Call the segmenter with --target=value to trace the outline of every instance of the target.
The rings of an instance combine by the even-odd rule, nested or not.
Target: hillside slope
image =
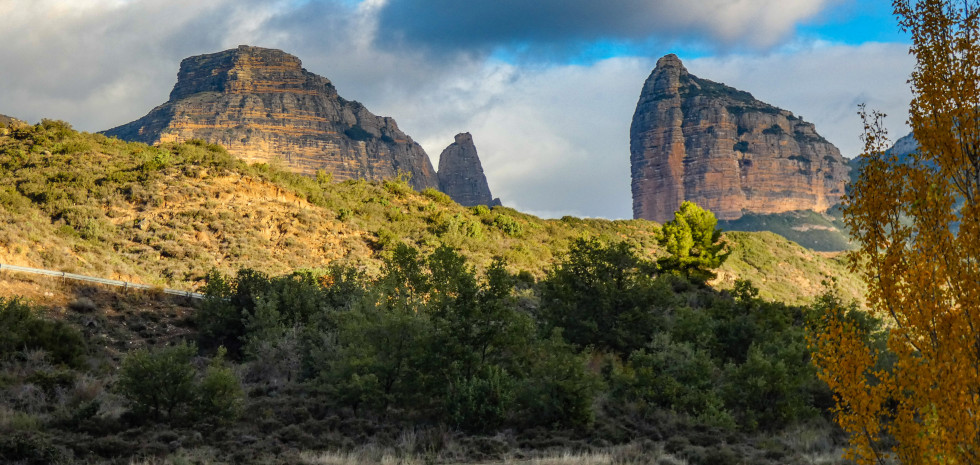
[[[457,248],[481,269],[495,257],[503,257],[511,268],[542,276],[573,239],[585,236],[611,241],[630,240],[643,254],[657,254],[656,237],[660,226],[645,220],[615,221],[566,217],[558,220],[544,220],[507,208],[463,207],[433,189],[415,193],[404,180],[336,182],[323,176],[315,180],[261,164],[249,166],[229,155],[222,147],[197,141],[155,147],[74,131],[64,122],[46,120],[36,125],[0,129],[0,262],[66,271],[190,290],[197,289],[212,268],[230,274],[245,266],[276,275],[300,268],[324,267],[336,262],[351,263],[372,274],[378,270],[380,254],[400,240],[430,250],[443,243]],[[792,243],[753,233],[730,235],[736,252],[722,270],[719,285],[728,287],[736,277],[756,282],[763,295],[790,303],[805,302],[821,291],[820,281],[836,275],[852,298],[858,296],[856,280],[842,269],[838,259],[806,251]],[[766,263],[778,267],[780,273],[772,273]],[[782,256],[802,257],[787,261]]]

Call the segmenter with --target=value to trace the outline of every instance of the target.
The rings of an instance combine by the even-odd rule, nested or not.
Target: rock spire
[[[455,141],[444,150],[440,156],[438,174],[440,190],[448,195],[456,202],[465,206],[486,205],[491,206],[500,204],[499,200],[492,197],[471,133],[460,133],[455,136]]]

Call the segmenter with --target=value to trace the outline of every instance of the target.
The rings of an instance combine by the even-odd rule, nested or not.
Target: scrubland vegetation
[[[136,279],[203,291],[208,297],[197,304],[162,296],[80,288],[67,306],[8,297],[0,307],[0,459],[16,463],[463,463],[835,463],[843,440],[826,413],[834,399],[812,369],[804,333],[808,324],[820,324],[831,304],[852,302],[856,289],[838,260],[813,254],[771,234],[715,235],[713,215],[691,206],[670,224],[566,218],[546,221],[505,208],[462,208],[437,191],[415,192],[399,179],[377,183],[294,176],[267,166],[244,166],[219,147],[198,142],[150,147],[73,131],[63,122],[0,127],[1,216],[0,253],[7,262]],[[840,273],[837,289],[820,281]]]
[[[617,463],[809,463],[834,457],[842,437],[827,422],[832,398],[811,367],[803,329],[819,323],[835,298],[831,293],[807,308],[760,300],[750,283],[740,282],[734,291],[715,291],[698,278],[643,258],[627,244],[581,239],[539,280],[527,273],[512,274],[501,260],[479,272],[451,247],[441,247],[428,254],[402,243],[385,255],[381,274],[372,278],[349,266],[271,276],[246,268],[229,277],[215,272],[208,278],[207,299],[174,323],[190,330],[183,336],[116,353],[98,343],[98,331],[45,317],[40,310],[15,299],[0,303],[3,350],[0,458],[34,463],[187,461],[206,459],[213,463],[304,461],[308,463],[346,463],[383,459],[445,462],[502,461],[537,463],[588,463],[596,457],[617,457]]]

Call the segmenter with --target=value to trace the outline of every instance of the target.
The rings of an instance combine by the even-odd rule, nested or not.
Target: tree
[[[118,384],[119,392],[131,402],[133,411],[141,417],[176,423],[187,420],[206,419],[223,422],[235,419],[240,412],[244,399],[244,394],[238,379],[224,360],[226,351],[222,346],[201,376],[194,366],[193,359],[197,353],[197,345],[183,342],[177,345],[153,349],[139,349],[128,354],[122,361]]]
[[[712,270],[718,267],[727,259],[728,253],[725,249],[725,243],[720,240],[720,230],[715,229],[717,221],[713,213],[686,200],[675,214],[675,218],[664,225],[659,240],[661,246],[665,248],[669,255],[658,260],[661,269],[676,272],[699,281],[705,281],[714,277]]]
[[[625,357],[632,351],[642,347],[662,324],[660,315],[653,311],[651,295],[655,291],[652,264],[640,257],[633,246],[626,242],[606,244],[596,239],[579,238],[573,242],[566,258],[552,269],[541,285],[541,302],[540,317],[546,331],[562,327],[564,339],[581,348],[592,345],[601,350],[612,351]]]
[[[187,415],[195,396],[194,383],[195,371],[191,361],[197,352],[197,346],[184,343],[179,345],[155,350],[139,349],[129,354],[123,361],[121,366],[118,386],[123,396],[130,400],[136,413],[142,416],[149,416],[155,420],[159,420],[164,416],[170,420]]]
[[[865,124],[863,168],[845,200],[845,221],[860,247],[851,257],[850,267],[862,275],[868,286],[867,304],[872,314],[891,320],[888,348],[895,358],[893,366],[883,369],[878,352],[867,343],[867,330],[845,318],[829,318],[813,338],[816,364],[837,397],[836,420],[851,436],[850,456],[859,463],[880,462],[891,456],[907,464],[932,463],[959,464],[980,463],[980,219],[977,202],[980,191],[980,3],[976,0],[897,0],[892,3],[901,28],[912,36],[911,52],[918,61],[909,81],[913,92],[909,121],[920,147],[905,160],[897,153],[886,153],[887,139],[880,113],[861,111]],[[890,452],[881,449],[883,438],[895,444]]]

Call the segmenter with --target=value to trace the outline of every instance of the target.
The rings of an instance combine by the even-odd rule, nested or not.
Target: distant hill
[[[842,221],[840,207],[836,206],[827,212],[819,213],[811,210],[797,211],[773,214],[759,214],[749,213],[736,220],[719,221],[719,227],[727,231],[768,231],[778,234],[783,237],[815,251],[830,252],[842,251],[854,248],[846,229]]]
[[[478,267],[485,267],[496,257],[503,257],[510,268],[542,276],[575,238],[586,236],[611,241],[629,240],[645,255],[661,254],[656,242],[659,224],[643,220],[611,220],[568,218],[545,220],[504,207],[462,207],[434,188],[417,192],[403,181],[341,181],[297,175],[266,165],[247,166],[220,146],[199,141],[151,146],[73,131],[66,123],[47,120],[22,132],[0,133],[0,227],[0,262],[58,270],[190,290],[199,288],[210,269],[232,274],[243,266],[274,274],[342,262],[356,265],[370,274],[379,270],[379,256],[400,240],[430,251],[441,243],[456,247]],[[836,275],[853,298],[860,297],[856,278],[848,274],[836,256],[815,253],[765,233],[731,233],[734,255],[720,271],[718,286],[730,287],[735,279],[750,279],[764,296],[790,303],[805,303],[822,290],[821,281]]]

